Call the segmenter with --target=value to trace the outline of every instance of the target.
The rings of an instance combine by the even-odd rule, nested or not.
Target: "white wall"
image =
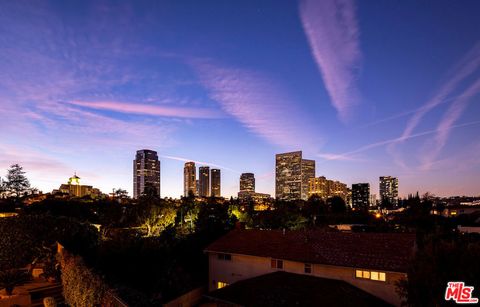
[[[291,261],[283,260],[283,271],[293,273],[309,275],[332,279],[343,280],[361,289],[394,305],[399,306],[401,301],[395,290],[395,282],[402,278],[406,278],[406,274],[402,273],[386,271],[386,282],[355,278],[355,268],[333,266],[317,264],[312,265],[313,270],[312,274],[304,274],[304,263]],[[216,253],[209,253],[209,291],[215,290],[219,281],[231,284],[237,281],[254,277],[274,272],[278,269],[271,269],[271,258],[233,254],[231,261],[219,260]],[[360,270],[366,268],[356,268]]]

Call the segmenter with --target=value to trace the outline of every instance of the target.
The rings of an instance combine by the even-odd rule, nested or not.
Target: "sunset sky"
[[[252,172],[256,174],[258,192],[274,194],[275,153],[302,150],[305,158],[316,159],[316,175],[349,183],[369,182],[378,196],[378,176],[390,175],[399,177],[400,196],[419,191],[441,195],[480,195],[480,0],[453,1],[351,1],[347,0],[265,1],[0,1],[0,176],[4,177],[9,164],[21,163],[33,185],[46,192],[58,187],[76,171],[83,183],[92,185],[107,193],[114,188],[123,188],[132,193],[132,163],[136,150],[145,148],[157,151],[160,157],[162,196],[179,197],[183,192],[183,163],[190,160],[222,168],[222,196],[237,195],[240,172]]]

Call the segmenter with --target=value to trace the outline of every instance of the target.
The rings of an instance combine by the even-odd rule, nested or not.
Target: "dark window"
[[[272,259],[271,262],[271,268],[282,269],[283,269],[283,260]]]
[[[217,255],[217,259],[222,260],[231,261],[231,254],[219,253]]]
[[[312,272],[312,265],[310,264],[305,263],[304,272],[308,274],[311,274]]]

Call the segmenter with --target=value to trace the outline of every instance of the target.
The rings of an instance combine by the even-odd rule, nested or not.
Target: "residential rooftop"
[[[240,281],[228,286],[214,291],[205,296],[205,297],[222,305],[220,306],[247,306],[251,307],[260,306],[264,307],[275,306],[348,306],[362,307],[373,306],[390,306],[389,304],[378,298],[343,281],[290,273],[279,271],[276,272]]]
[[[322,230],[293,230],[289,231],[275,230],[255,230],[235,229],[208,246],[205,251],[267,257],[301,262],[349,267],[374,269],[397,272],[406,272],[410,259],[413,255],[415,243],[415,234],[411,233],[358,233],[326,232]]]

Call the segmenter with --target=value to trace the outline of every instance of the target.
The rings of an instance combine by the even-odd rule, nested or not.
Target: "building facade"
[[[253,173],[242,173],[240,177],[240,192],[255,192],[255,178]]]
[[[394,206],[394,207],[398,206],[398,178],[390,176],[381,176],[383,177],[379,177],[379,188],[380,200],[380,204],[384,205],[384,204],[388,203]]]
[[[137,151],[135,159],[133,162],[133,197],[136,198],[140,197],[145,191],[145,187],[155,189],[157,195],[160,197],[160,162],[156,151],[145,149]]]
[[[328,233],[320,231],[288,231],[284,232],[272,230],[234,230],[207,247],[206,251],[209,259],[209,291],[228,286],[239,281],[279,271],[344,281],[377,297],[395,306],[400,306],[401,299],[396,290],[397,282],[407,277],[408,264],[414,251],[415,235],[402,233]]]
[[[311,160],[302,159],[302,151],[297,151],[293,152],[278,154],[276,156],[276,177],[275,182],[276,184],[275,195],[277,199],[286,200],[308,199],[308,186],[310,178],[315,178],[315,161]]]
[[[348,205],[351,193],[351,192],[347,185],[347,184],[338,181],[330,180],[323,176],[319,176],[321,177],[310,178],[309,182],[309,186],[308,195],[310,196],[315,195],[322,198],[324,200],[336,196],[341,197]]]
[[[370,184],[368,183],[358,183],[356,184],[352,184],[352,207],[356,209],[364,210],[368,210],[370,204],[369,200],[370,196]]]
[[[197,192],[196,183],[196,169],[195,162],[186,162],[184,166],[184,195],[185,197],[189,196],[192,192],[195,196]]]
[[[221,197],[221,173],[220,169],[211,169],[211,196],[216,197]]]
[[[199,188],[198,188],[200,197],[209,197],[210,195],[210,168],[207,166],[203,166],[199,167],[199,180],[198,178],[199,184]]]
[[[80,184],[80,179],[75,172],[74,176],[70,177],[67,184],[62,184],[58,190],[53,190],[52,194],[60,193],[67,194],[71,197],[77,197],[81,198],[82,197],[89,196],[92,198],[98,198],[103,195],[100,190],[89,185],[84,185]]]
[[[313,178],[315,178],[315,161],[313,160],[302,159],[302,182],[301,199],[306,200],[308,199],[309,185],[309,180]]]

